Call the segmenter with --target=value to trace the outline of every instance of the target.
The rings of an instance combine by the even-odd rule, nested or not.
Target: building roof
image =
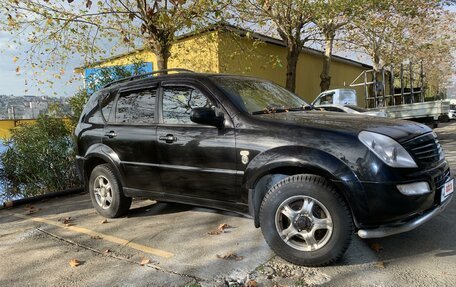
[[[206,27],[189,33],[186,33],[177,37],[177,40],[184,40],[191,37],[213,31],[226,31],[231,32],[237,34],[242,37],[248,37],[262,41],[266,43],[283,47],[287,47],[283,40],[272,37],[259,33],[246,29],[229,24],[214,24]],[[106,62],[114,60],[136,53],[149,49],[144,46],[140,48],[130,52],[123,53],[98,61],[92,63],[86,66],[77,67],[74,69],[76,72],[88,67],[97,66]],[[373,68],[370,65],[357,61],[336,55],[332,55],[332,59],[337,61],[368,68]],[[317,49],[312,48],[308,47],[303,47],[302,52],[315,55],[323,55],[323,52]]]

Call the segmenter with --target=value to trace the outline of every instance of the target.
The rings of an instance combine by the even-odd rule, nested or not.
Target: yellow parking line
[[[70,230],[75,232],[85,234],[94,237],[99,237],[107,241],[118,244],[126,246],[140,251],[154,255],[165,258],[169,258],[175,255],[174,254],[161,250],[153,248],[123,239],[113,236],[97,232],[86,228],[75,226],[65,226],[58,222],[52,221],[48,219],[39,217],[32,217],[16,213],[11,213],[11,215],[21,218],[50,225],[56,226],[61,228]]]

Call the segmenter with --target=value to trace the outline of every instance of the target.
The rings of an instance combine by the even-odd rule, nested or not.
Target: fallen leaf
[[[111,252],[111,250],[109,249],[107,249],[103,251],[103,253],[107,253],[106,254]]]
[[[377,262],[374,266],[378,268],[382,268],[381,269],[385,268],[385,263],[382,261],[378,261],[380,262]]]
[[[233,227],[225,223],[221,224],[220,224],[217,229],[207,233],[210,235],[218,235],[225,232],[226,229],[233,228]]]
[[[36,209],[31,209],[26,212],[27,215],[33,214],[39,211],[40,210],[42,209],[38,208]]]
[[[230,228],[231,228],[233,227],[225,223],[221,224],[220,224],[218,228],[218,229],[223,230]]]
[[[73,225],[72,220],[72,218],[70,217],[66,217],[68,218],[64,218],[62,221],[63,224],[67,227],[71,226]]]
[[[34,206],[28,205],[25,208],[27,209],[26,214],[26,215],[30,215],[31,214],[36,213],[36,212],[41,210],[41,208],[35,208]]]
[[[258,287],[258,284],[255,280],[251,279],[250,280],[246,282],[245,286],[248,287]]]
[[[69,265],[72,267],[76,267],[80,265],[82,263],[78,260],[76,259],[72,259],[69,261]]]
[[[105,219],[101,222],[101,224],[105,224],[109,222],[107,221],[109,220]]]
[[[93,235],[95,236],[91,236],[90,235],[91,239],[95,239],[99,240],[100,239],[104,239],[102,237],[98,235]]]
[[[370,248],[376,252],[378,253],[379,252],[384,249],[383,248],[379,243],[374,243],[370,245]]]
[[[140,263],[141,266],[143,266],[147,264],[150,264],[151,262],[151,260],[146,258],[145,259],[144,257]]]
[[[229,253],[225,255],[217,255],[216,254],[217,258],[228,260],[231,260],[240,261],[244,259],[244,257],[242,256],[240,256],[234,253]]]

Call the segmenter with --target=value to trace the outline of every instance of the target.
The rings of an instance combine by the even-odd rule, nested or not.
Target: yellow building
[[[226,25],[208,28],[197,33],[186,34],[180,37],[171,49],[171,56],[168,63],[168,68],[184,68],[199,72],[241,74],[255,76],[270,80],[285,87],[286,77],[286,48],[283,41],[263,35],[231,26]],[[320,75],[322,68],[322,52],[317,50],[305,47],[300,55],[297,68],[296,93],[308,102],[313,101],[320,92]],[[334,55],[331,67],[331,89],[347,87],[363,70],[371,69],[371,67],[358,62],[340,57]],[[157,58],[150,50],[143,48],[130,53],[120,55],[92,64],[90,68],[114,66],[130,64],[134,62],[151,62],[154,70],[157,65]],[[363,97],[358,96],[358,105],[365,106]],[[77,68],[76,72],[83,73],[85,68]],[[363,95],[361,88],[357,91],[357,95]]]

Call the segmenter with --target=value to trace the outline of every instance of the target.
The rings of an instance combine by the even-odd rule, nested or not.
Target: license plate
[[[442,202],[448,198],[451,193],[453,193],[454,189],[453,179],[445,183],[445,184],[442,189],[441,194],[441,202]]]

